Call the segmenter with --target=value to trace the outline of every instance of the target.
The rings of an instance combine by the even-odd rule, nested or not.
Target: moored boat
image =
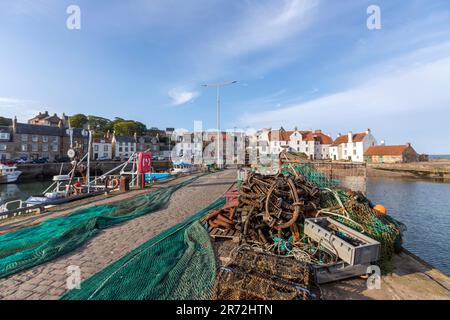
[[[17,168],[15,164],[4,163],[0,163],[0,184],[12,183],[17,181],[18,177],[20,176],[22,172],[17,170]]]

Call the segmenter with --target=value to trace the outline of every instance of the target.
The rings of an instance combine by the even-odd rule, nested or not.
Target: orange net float
[[[378,212],[378,213],[382,215],[386,215],[387,214],[387,210],[383,205],[379,204],[378,204],[374,206],[373,209]]]

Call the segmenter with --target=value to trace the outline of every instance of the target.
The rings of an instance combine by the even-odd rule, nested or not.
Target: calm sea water
[[[409,250],[446,273],[450,275],[450,184],[425,181],[381,178],[369,178],[367,188],[369,198],[375,203],[384,204],[388,209],[390,214],[407,225],[408,229],[406,233],[404,246]],[[0,185],[0,204],[10,200],[19,198],[25,200],[28,196],[41,193],[52,182],[33,182],[14,185]]]
[[[34,182],[17,184],[0,184],[0,204],[13,200],[18,199],[25,200],[31,195],[37,195],[42,193],[52,182],[50,181],[38,181]]]
[[[380,203],[386,206],[389,212],[392,216],[406,224],[408,230],[405,235],[405,240],[404,247],[447,274],[450,275],[450,184],[425,181],[381,178],[369,178],[367,187],[368,197],[375,203]]]

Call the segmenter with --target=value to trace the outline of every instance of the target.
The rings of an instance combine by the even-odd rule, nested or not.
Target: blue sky
[[[131,0],[0,0],[0,116],[16,116],[22,121],[40,110],[71,114],[79,112],[112,118],[116,116],[140,120],[148,126],[187,128],[192,130],[195,120],[202,120],[206,129],[215,128],[215,91],[200,86],[205,83],[236,79],[239,83],[223,90],[222,127],[227,129],[273,127],[312,129],[320,128],[334,137],[339,133],[362,131],[370,127],[378,140],[385,140],[389,144],[412,142],[418,152],[450,154],[450,0],[333,1],[329,0],[235,0]],[[67,8],[72,3],[81,7],[81,30],[66,29]],[[375,4],[381,8],[381,30],[367,30],[367,6]]]

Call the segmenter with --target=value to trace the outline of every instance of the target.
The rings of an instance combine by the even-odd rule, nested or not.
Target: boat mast
[[[89,195],[90,191],[90,166],[91,152],[92,136],[92,132],[90,129],[90,124],[88,124],[88,149],[87,168],[87,174],[86,172],[87,178],[87,192]]]

